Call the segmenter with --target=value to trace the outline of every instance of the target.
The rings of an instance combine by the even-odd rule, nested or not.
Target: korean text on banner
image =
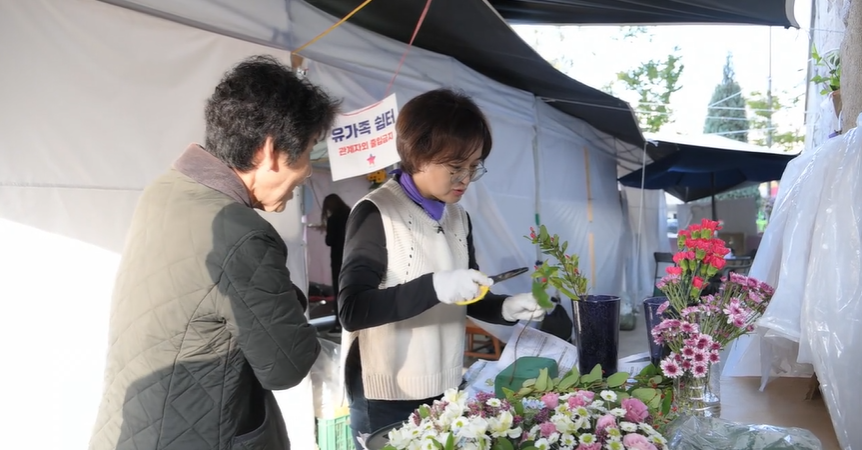
[[[333,181],[367,174],[384,168],[400,161],[395,144],[396,133],[395,126],[398,110],[395,93],[380,102],[365,108],[345,114],[338,114],[327,138],[327,145]]]

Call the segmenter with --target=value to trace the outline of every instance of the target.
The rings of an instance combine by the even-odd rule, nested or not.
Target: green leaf
[[[514,450],[514,446],[510,440],[503,438],[499,438],[495,443],[492,448],[492,450]]]
[[[592,383],[598,381],[602,379],[602,375],[601,366],[597,364],[590,373],[581,377],[581,383],[584,384]]]
[[[656,389],[648,388],[637,388],[632,391],[632,396],[648,404],[654,398],[658,395],[658,391]]]
[[[672,390],[670,388],[664,392],[664,396],[661,407],[661,411],[664,416],[667,416],[670,412],[672,406],[673,396]]]
[[[617,396],[619,401],[621,402],[622,400],[630,398],[630,396],[628,393],[621,391],[616,391]]]
[[[450,433],[447,440],[445,447],[445,450],[455,450],[455,439],[454,434]]]
[[[536,296],[534,293],[534,298],[536,298],[538,306],[544,309],[549,310],[554,309],[556,305],[551,301],[547,293],[543,290],[541,291],[545,295]]]
[[[659,375],[657,375],[648,380],[651,381],[649,382],[657,385],[661,383],[663,379],[663,377]]]
[[[517,396],[520,397],[524,397],[530,394],[534,391],[534,389],[530,387],[524,387],[517,392]]]
[[[529,379],[524,381],[523,386],[524,387],[531,387],[535,385],[537,380],[538,379],[532,378],[534,379]]]
[[[575,369],[573,372],[563,378],[558,385],[558,389],[561,391],[567,391],[578,383],[580,377],[578,372]]]
[[[639,375],[642,376],[652,377],[658,373],[657,367],[650,363],[642,369]]]
[[[429,418],[430,414],[430,408],[426,405],[421,405],[418,409],[420,417],[423,419]]]
[[[621,386],[628,380],[629,374],[625,372],[618,372],[608,377],[607,382],[608,388],[613,388]]]
[[[396,450],[398,449],[390,444],[386,444],[382,449],[383,450]]]
[[[535,389],[539,392],[544,392],[548,389],[549,377],[547,368],[542,368],[544,369],[540,369],[539,375],[536,382]]]

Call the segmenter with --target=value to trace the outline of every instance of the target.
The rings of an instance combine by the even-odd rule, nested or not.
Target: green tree
[[[624,89],[637,95],[637,101],[634,107],[642,130],[649,132],[656,132],[672,120],[672,112],[669,106],[672,95],[681,89],[679,82],[684,66],[679,55],[679,47],[674,47],[673,51],[666,58],[658,59],[650,59],[627,71],[618,72],[616,82],[621,83]],[[620,40],[645,39],[652,40],[652,35],[645,27],[620,27]],[[615,96],[614,87],[617,83],[611,83],[602,88],[607,92]]]
[[[787,130],[779,125],[774,115],[788,108],[796,107],[802,98],[802,94],[792,97],[786,92],[773,95],[765,94],[756,91],[749,94],[747,102],[747,106],[752,113],[749,126],[752,134],[758,136],[752,138],[751,142],[757,145],[769,147],[776,147],[788,152],[795,152],[800,150],[800,146],[804,141],[804,134],[795,129]]]
[[[731,55],[728,54],[724,68],[722,82],[716,86],[708,107],[704,128],[704,132],[708,134],[717,134],[743,142],[748,142],[748,132],[750,125],[746,113],[746,102],[740,86],[736,81],[733,69]]]

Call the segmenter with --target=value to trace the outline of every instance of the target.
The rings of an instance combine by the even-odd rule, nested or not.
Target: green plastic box
[[[508,388],[515,392],[519,391],[523,386],[524,382],[529,379],[537,378],[541,369],[548,369],[548,375],[552,378],[556,378],[558,374],[557,362],[552,359],[541,357],[531,357],[520,357],[513,363],[498,374],[495,379],[495,395],[499,398],[506,398],[502,388]]]

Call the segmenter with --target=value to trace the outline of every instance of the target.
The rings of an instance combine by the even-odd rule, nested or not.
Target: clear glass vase
[[[721,369],[722,363],[710,364],[707,376],[696,378],[689,373],[674,380],[673,393],[673,400],[677,413],[689,416],[720,418],[721,410],[720,385]]]

